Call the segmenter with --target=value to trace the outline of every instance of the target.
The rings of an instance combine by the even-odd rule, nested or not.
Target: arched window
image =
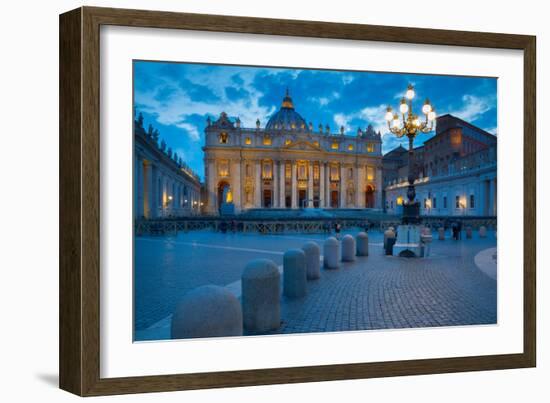
[[[219,143],[223,144],[227,144],[228,142],[228,133],[224,132],[221,132],[219,136]]]

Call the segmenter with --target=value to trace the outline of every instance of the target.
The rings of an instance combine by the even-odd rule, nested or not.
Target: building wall
[[[467,169],[454,171],[448,174],[435,177],[426,177],[418,179],[415,183],[417,200],[421,203],[421,215],[444,216],[497,216],[497,178],[496,161],[491,161],[484,164]],[[402,210],[400,203],[406,199],[408,182],[402,180],[385,188],[386,202],[386,211],[391,214],[400,214]]]
[[[166,146],[163,142],[159,145],[156,133],[151,130],[145,131],[142,126],[142,122],[139,118],[135,123],[134,138],[134,218],[143,218],[176,217],[194,215],[199,214],[201,207],[201,185],[197,176],[175,155]]]
[[[497,152],[496,137],[452,115],[443,115],[437,119],[436,135],[414,150],[416,169],[416,198],[421,203],[421,215],[453,216],[463,215],[478,216],[496,216]],[[401,214],[401,202],[406,199],[408,168],[408,153],[402,148],[398,148],[383,156],[385,208],[388,213]]]

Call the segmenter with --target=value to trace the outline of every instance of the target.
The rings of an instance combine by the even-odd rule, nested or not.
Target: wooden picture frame
[[[79,395],[86,396],[286,383],[308,382],[379,377],[532,367],[536,365],[536,297],[535,278],[536,256],[536,71],[536,42],[534,36],[319,22],[101,8],[83,7],[60,15],[60,304],[60,388]],[[523,353],[497,355],[317,366],[118,378],[100,378],[100,279],[99,275],[100,221],[100,173],[99,120],[100,26],[107,25],[309,37],[507,49],[518,49],[524,51],[524,246],[524,304]]]

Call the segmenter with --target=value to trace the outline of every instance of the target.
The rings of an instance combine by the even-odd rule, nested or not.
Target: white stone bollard
[[[224,287],[212,285],[206,285],[194,289],[185,294],[182,299],[176,307],[171,320],[171,339],[232,336],[241,336],[243,333],[243,316],[241,306],[238,299],[228,290]]]
[[[320,279],[320,248],[317,243],[313,242],[308,242],[302,246],[302,250],[303,250],[305,254],[306,266],[306,275],[308,280]]]
[[[251,332],[264,332],[277,329],[280,325],[280,274],[277,265],[272,261],[268,259],[257,259],[248,263],[243,272],[241,281],[244,328]]]
[[[384,232],[383,242],[383,246],[385,250],[387,248],[387,244],[388,238],[395,238],[396,236],[395,231],[391,229],[389,229]]]
[[[355,240],[352,235],[347,234],[343,237],[342,242],[342,253],[341,251],[342,257],[342,261],[346,262],[350,262],[355,261],[356,249],[356,244]]]
[[[284,253],[283,260],[283,293],[286,297],[293,298],[299,298],[305,296],[307,292],[307,287],[306,283],[307,279],[306,268],[306,259],[304,251],[300,249],[291,249]]]
[[[338,269],[340,265],[340,247],[339,243],[337,239],[333,237],[330,237],[324,241],[323,251],[324,259],[323,257],[324,264],[325,269]]]
[[[430,256],[432,239],[433,239],[431,232],[424,232],[421,236],[421,241],[423,249],[423,256],[426,257]]]
[[[479,234],[480,238],[486,238],[487,236],[487,228],[484,226],[480,226],[479,230]]]
[[[441,240],[445,240],[445,231],[444,227],[439,227],[438,230],[438,239]]]
[[[368,256],[368,234],[364,232],[360,232],[357,236],[356,239],[356,245],[357,249],[356,252],[357,256]]]
[[[470,226],[466,227],[466,237],[467,239],[471,239],[472,237],[472,228],[473,227]]]

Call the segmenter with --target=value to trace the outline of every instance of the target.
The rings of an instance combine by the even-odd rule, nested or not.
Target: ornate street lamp
[[[426,116],[422,121],[419,116],[412,111],[412,101],[415,96],[414,86],[410,83],[406,92],[399,105],[400,118],[398,113],[393,113],[391,106],[388,106],[385,118],[387,122],[389,130],[399,138],[407,136],[409,140],[408,157],[408,185],[407,195],[408,201],[403,204],[403,224],[417,224],[420,220],[420,204],[415,199],[416,195],[414,183],[416,176],[414,169],[413,159],[414,153],[413,145],[415,137],[421,133],[427,133],[433,130],[433,123],[436,117],[435,111],[428,98],[426,99],[422,108],[422,113]]]

